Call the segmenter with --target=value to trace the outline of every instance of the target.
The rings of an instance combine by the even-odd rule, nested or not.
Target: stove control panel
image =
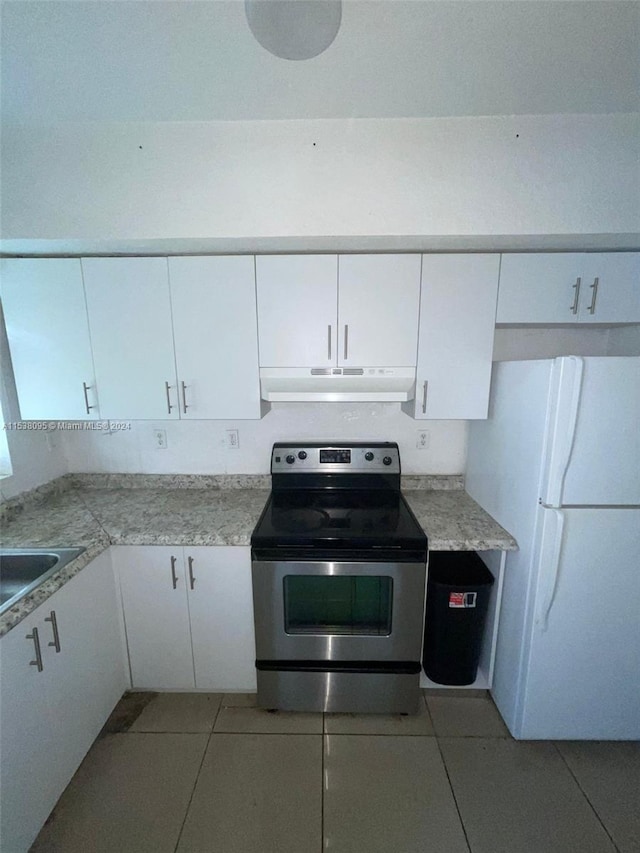
[[[275,444],[272,451],[271,473],[375,473],[380,472],[396,474],[400,473],[399,449],[396,443],[363,444],[335,443],[312,443],[301,445],[282,443]]]

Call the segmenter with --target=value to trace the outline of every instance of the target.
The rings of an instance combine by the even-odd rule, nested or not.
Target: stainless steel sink
[[[81,554],[86,548],[10,549],[0,548],[0,613],[4,612],[25,595],[30,592],[64,566]]]

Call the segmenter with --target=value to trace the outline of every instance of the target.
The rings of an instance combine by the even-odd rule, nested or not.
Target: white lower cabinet
[[[255,691],[255,654],[250,551],[249,547],[227,546],[174,547],[154,546],[118,546],[114,551],[120,579],[133,688],[176,690],[193,688],[214,691]]]
[[[119,546],[114,549],[114,560],[120,579],[132,685],[134,688],[153,689],[186,689],[194,687],[194,677],[183,554],[181,547],[147,546]]]
[[[193,589],[189,589],[189,605],[196,687],[216,691],[252,691],[256,690],[255,647],[250,548],[235,546],[189,547],[184,549],[188,572],[193,579]],[[193,562],[189,571],[189,558]]]
[[[1,775],[0,850],[7,853],[27,851],[117,702],[129,684],[126,674],[115,582],[109,552],[105,551],[17,626],[0,641],[0,727]],[[41,670],[36,664],[39,655],[41,659]]]

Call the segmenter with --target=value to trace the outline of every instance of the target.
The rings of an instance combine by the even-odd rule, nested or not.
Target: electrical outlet
[[[156,449],[167,449],[167,435],[165,429],[154,429],[153,436],[154,434],[154,445]]]
[[[418,431],[417,436],[416,447],[421,450],[427,449],[429,447],[430,435],[429,431],[423,430],[425,431]]]
[[[226,431],[226,445],[227,449],[239,449],[239,431],[236,429],[231,429]]]

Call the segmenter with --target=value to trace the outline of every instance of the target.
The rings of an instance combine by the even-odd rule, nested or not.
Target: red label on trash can
[[[475,608],[476,604],[477,592],[450,592],[449,597],[449,608]]]

